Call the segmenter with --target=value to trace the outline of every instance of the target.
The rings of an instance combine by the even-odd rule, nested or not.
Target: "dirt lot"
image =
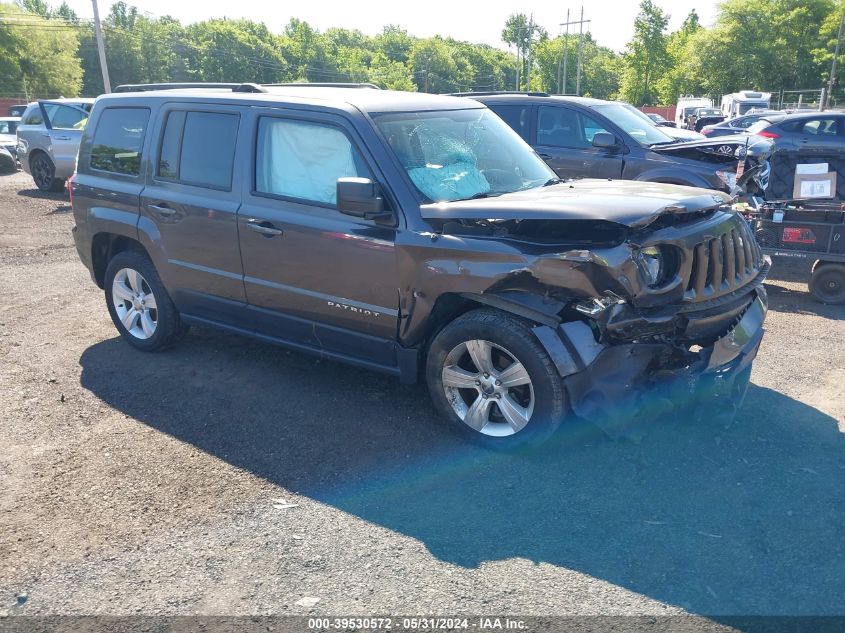
[[[0,179],[0,613],[17,614],[517,613],[522,614],[845,614],[845,309],[818,305],[807,296],[801,270],[775,265],[768,287],[771,301],[767,332],[739,423],[727,431],[707,424],[657,422],[640,445],[609,441],[593,428],[572,425],[545,449],[523,457],[496,456],[462,445],[438,425],[423,387],[403,387],[390,378],[208,330],[195,330],[179,347],[155,356],[134,351],[118,339],[101,296],[77,258],[70,235],[72,213],[62,197],[37,194],[25,173]]]

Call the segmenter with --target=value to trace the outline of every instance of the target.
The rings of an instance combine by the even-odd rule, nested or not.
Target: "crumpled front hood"
[[[696,140],[652,146],[648,149],[663,154],[680,154],[687,153],[691,150],[697,150],[707,153],[733,155],[737,148],[741,148],[739,155],[744,157],[746,150],[749,157],[759,160],[763,160],[769,156],[773,148],[773,142],[755,135],[741,134],[730,136],[720,136],[712,138],[705,137],[700,140]]]
[[[715,208],[730,202],[730,196],[714,190],[658,183],[621,180],[599,180],[585,179],[501,195],[496,197],[421,205],[422,218],[436,220],[482,219],[495,220],[526,219],[558,220],[602,220],[634,228],[647,225],[662,214],[695,212]]]

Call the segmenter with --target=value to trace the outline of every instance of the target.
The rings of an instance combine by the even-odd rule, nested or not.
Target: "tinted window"
[[[23,118],[23,123],[27,125],[39,125],[43,124],[43,119],[40,107],[36,105],[32,107],[32,108]]]
[[[87,119],[87,114],[82,110],[71,106],[56,104],[45,104],[45,108],[51,124],[52,128],[59,129],[79,129],[81,124]]]
[[[237,114],[202,112],[187,112],[175,111],[168,114],[163,135],[157,175],[189,184],[227,189],[231,188],[233,166],[239,119]]]
[[[587,148],[592,147],[592,140],[596,133],[606,131],[602,124],[592,117],[567,108],[550,106],[541,106],[538,110],[537,143],[541,145],[578,148]],[[653,123],[645,116],[640,114],[642,125],[653,127]]]
[[[100,114],[93,140],[90,163],[92,168],[121,174],[136,175],[140,174],[140,161],[142,144],[150,113],[147,108],[107,108]]]
[[[538,111],[537,136],[537,143],[541,145],[567,147],[588,147],[589,144],[584,137],[578,113],[568,108],[548,106],[539,106]]]
[[[342,177],[371,177],[361,156],[343,131],[332,126],[314,123],[264,117],[260,120],[256,156],[255,188],[257,192],[283,196],[331,205],[335,205],[337,180]]]
[[[17,127],[17,121],[0,121],[0,134],[15,134]]]
[[[837,133],[837,120],[830,118],[822,118],[820,119],[812,119],[803,123],[798,130],[801,133],[810,135],[825,136],[835,136]]]
[[[490,108],[524,139],[528,139],[529,113],[529,107],[516,105],[491,105]]]

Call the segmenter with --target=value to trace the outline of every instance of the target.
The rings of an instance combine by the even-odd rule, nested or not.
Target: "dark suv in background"
[[[617,178],[687,185],[729,191],[735,185],[738,161],[743,161],[746,169],[760,164],[763,179],[769,145],[756,139],[746,155],[746,139],[722,139],[715,144],[708,140],[681,142],[656,126],[648,124],[644,116],[632,110],[628,104],[587,98],[549,95],[542,93],[462,93],[485,104],[503,119],[563,178]]]
[[[98,98],[83,134],[73,187],[74,235],[79,255],[104,293],[109,314],[122,337],[138,350],[155,351],[179,340],[190,324],[208,325],[397,376],[408,383],[424,376],[437,409],[463,434],[487,445],[508,447],[547,437],[571,411],[614,431],[636,410],[650,411],[655,391],[688,403],[691,389],[705,382],[710,403],[730,416],[741,401],[763,332],[766,298],[762,284],[768,265],[743,218],[731,210],[726,195],[694,188],[604,180],[563,183],[501,119],[475,100],[358,88],[242,84],[149,90],[146,85]]]

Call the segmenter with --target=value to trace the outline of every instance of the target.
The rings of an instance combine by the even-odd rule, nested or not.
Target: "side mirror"
[[[594,134],[592,141],[592,145],[597,148],[610,149],[618,148],[615,136],[607,131],[601,131]]]
[[[380,185],[368,178],[352,177],[345,177],[337,179],[336,191],[337,209],[342,213],[355,217],[371,220],[385,217],[390,215],[385,209]]]

